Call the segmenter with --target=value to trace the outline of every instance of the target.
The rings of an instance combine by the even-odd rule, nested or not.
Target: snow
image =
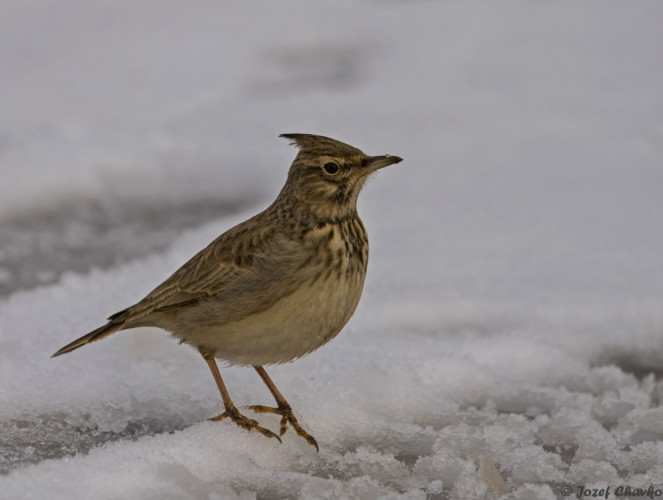
[[[107,2],[10,0],[0,4],[0,286],[0,489],[3,498],[197,498],[558,498],[561,485],[600,487],[663,485],[663,264],[662,198],[663,78],[662,6],[655,1],[586,3],[334,2]],[[56,349],[101,324],[104,318],[140,298],[215,236],[266,206],[279,190],[295,151],[276,135],[285,132],[320,133],[344,140],[372,154],[396,153],[406,161],[381,172],[363,191],[359,207],[372,243],[367,283],[357,313],[337,339],[304,359],[268,370],[302,424],[319,441],[320,454],[289,429],[282,444],[225,422],[208,422],[222,407],[210,373],[198,354],[153,328],[124,332],[63,357],[48,359]],[[271,404],[270,395],[252,369],[220,368],[236,405]],[[275,431],[278,418],[260,414],[259,421]]]

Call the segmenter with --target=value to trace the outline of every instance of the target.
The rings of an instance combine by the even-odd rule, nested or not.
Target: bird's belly
[[[338,277],[335,273],[310,281],[265,310],[226,324],[206,327],[199,332],[196,339],[186,338],[187,342],[217,350],[215,356],[232,364],[255,365],[262,365],[286,362],[308,354],[333,338],[345,325],[355,311],[363,288],[364,272]]]

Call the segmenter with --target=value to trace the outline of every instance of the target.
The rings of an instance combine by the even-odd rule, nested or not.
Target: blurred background
[[[582,412],[583,425],[604,429],[609,444],[593,452],[596,435],[577,437],[571,427],[544,435],[527,419],[540,452],[554,455],[555,475],[518,476],[510,448],[497,446],[492,453],[504,460],[500,471],[511,487],[582,478],[582,459],[607,464],[617,477],[632,472],[663,476],[663,431],[654,412],[663,396],[663,223],[663,5],[659,2],[479,2],[371,0],[306,1],[6,0],[0,3],[0,333],[3,410],[0,426],[7,440],[0,454],[0,471],[88,450],[101,442],[185,429],[209,414],[214,388],[203,368],[185,384],[174,373],[200,364],[161,333],[127,336],[57,364],[43,361],[57,348],[98,325],[105,316],[139,299],[218,233],[268,205],[280,190],[295,152],[278,134],[298,132],[328,135],[373,154],[395,153],[406,161],[381,172],[361,193],[359,210],[369,232],[372,255],[363,300],[347,331],[322,351],[280,371],[280,380],[294,381],[300,405],[340,457],[364,442],[426,478],[430,495],[472,496],[453,482],[475,469],[412,469],[412,464],[448,445],[455,460],[479,460],[442,431],[454,422],[468,423],[467,408],[495,404],[468,426],[477,433],[501,414],[554,420],[562,407],[601,408]],[[429,429],[394,442],[365,427],[325,428],[324,402],[310,373],[343,378],[327,394],[365,412],[367,418]],[[374,387],[388,383],[409,404],[404,412],[386,416],[379,408],[402,403]],[[258,386],[239,370],[229,376],[251,391]],[[389,491],[390,483],[367,467],[363,472]],[[201,396],[181,396],[200,377]],[[650,446],[637,463],[630,451],[637,445]],[[20,474],[4,485],[22,492]],[[570,403],[568,390],[591,403]],[[288,467],[309,470],[293,457]],[[121,356],[135,357],[131,370]],[[402,480],[399,492],[416,484]],[[523,468],[537,460],[522,456]],[[40,421],[25,417],[38,409]],[[443,475],[445,487],[432,484]]]
[[[515,2],[499,5],[452,2],[364,1],[267,3],[255,2],[101,1],[24,2],[7,0],[0,7],[0,294],[56,281],[64,270],[88,271],[91,267],[108,267],[164,248],[181,230],[249,206],[262,207],[277,193],[294,152],[276,135],[290,131],[325,134],[351,143],[373,154],[391,152],[408,160],[367,195],[388,199],[394,213],[409,223],[403,228],[413,246],[435,246],[442,266],[456,268],[477,259],[496,259],[492,272],[529,273],[535,282],[539,266],[560,271],[545,274],[551,280],[574,279],[573,288],[625,286],[630,294],[661,292],[660,272],[654,279],[645,257],[661,255],[661,159],[663,131],[663,34],[656,28],[660,7],[656,2],[585,4],[558,3],[537,5]],[[630,283],[614,283],[621,264],[632,271]],[[381,212],[368,201],[362,209],[369,220]],[[583,276],[598,265],[601,272]],[[620,252],[605,251],[618,244]]]

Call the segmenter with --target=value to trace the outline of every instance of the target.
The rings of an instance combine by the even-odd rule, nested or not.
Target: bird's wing
[[[264,308],[267,302],[273,303],[295,290],[297,281],[296,275],[301,263],[300,254],[297,241],[257,229],[242,230],[242,224],[225,233],[192,258],[165,281],[136,304],[111,316],[109,320],[119,322],[149,324],[149,315],[195,306],[209,299],[222,303],[230,319],[235,319]]]

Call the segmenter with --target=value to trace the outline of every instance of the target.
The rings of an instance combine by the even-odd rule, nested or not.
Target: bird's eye
[[[331,175],[338,173],[339,169],[338,165],[337,164],[332,162],[327,162],[329,163],[324,164],[323,169],[324,167],[325,172]]]

